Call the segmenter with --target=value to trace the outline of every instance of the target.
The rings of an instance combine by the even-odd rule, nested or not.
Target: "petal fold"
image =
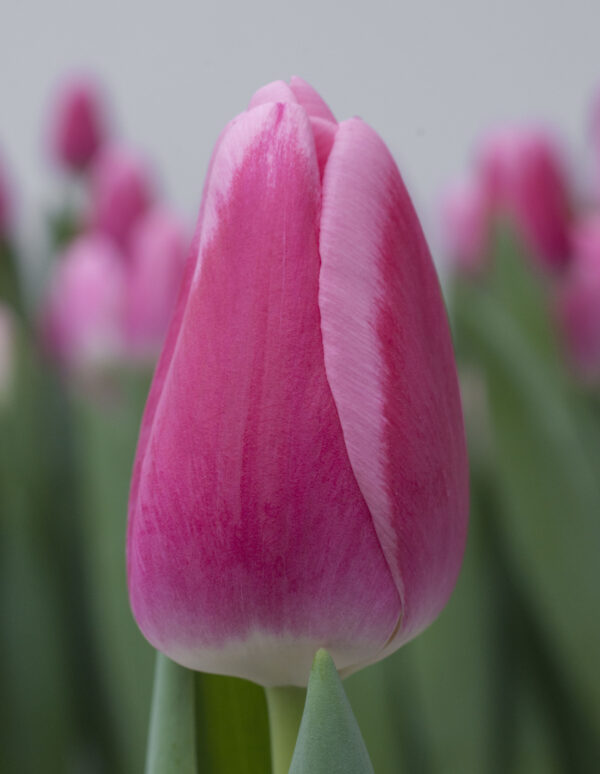
[[[293,92],[299,104],[303,106],[309,116],[322,119],[333,123],[337,123],[335,117],[326,103],[317,91],[305,81],[301,78],[297,76],[293,76],[290,80],[290,88]]]
[[[320,237],[321,266],[319,299],[326,371],[342,426],[348,455],[360,488],[370,510],[379,539],[403,602],[403,619],[390,650],[412,637],[433,620],[445,603],[455,583],[464,549],[468,503],[467,463],[460,401],[449,329],[439,284],[418,219],[393,159],[379,136],[358,118],[340,123],[325,169]]]
[[[248,108],[249,110],[263,104],[272,103],[288,103],[297,104],[298,100],[289,85],[281,80],[277,80],[265,85],[256,91],[251,99]]]

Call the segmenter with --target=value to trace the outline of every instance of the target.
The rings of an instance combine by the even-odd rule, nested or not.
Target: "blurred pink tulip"
[[[153,197],[151,173],[146,163],[139,154],[123,146],[111,145],[103,147],[96,158],[92,168],[91,190],[92,206],[91,218],[92,226],[110,236],[118,243],[123,246],[127,245],[132,230],[137,222],[149,207]]]
[[[266,685],[305,684],[315,650],[326,646],[345,675],[388,654],[426,627],[444,606],[454,585],[463,554],[468,506],[467,460],[455,365],[446,314],[433,264],[416,215],[393,158],[377,134],[357,117],[338,124],[318,93],[296,77],[289,84],[273,82],[256,93],[248,109],[227,125],[216,146],[207,177],[197,232],[178,303],[154,379],[142,425],[131,489],[127,552],[130,599],[137,623],[152,644],[176,661],[194,669],[242,676]]]
[[[189,246],[186,232],[180,221],[168,209],[156,207],[147,212],[137,224],[133,232],[127,269],[128,273],[125,312],[125,326],[128,348],[133,356],[154,358],[160,350],[177,297],[187,250]]]
[[[482,145],[479,157],[479,170],[496,213],[509,218],[520,233],[526,244],[543,266],[552,269],[561,269],[569,259],[569,232],[571,217],[570,197],[559,149],[551,137],[542,130],[531,128],[499,130],[488,136]]]
[[[486,189],[479,178],[472,177],[455,181],[445,191],[442,200],[441,215],[442,237],[446,252],[452,264],[458,271],[472,275],[480,273],[486,266],[490,244],[490,204]]]
[[[90,78],[80,76],[68,80],[62,86],[53,107],[51,134],[51,154],[59,164],[74,170],[80,170],[88,166],[98,151],[106,136],[106,117],[102,97],[98,85]]]
[[[6,166],[3,162],[2,156],[0,154],[0,240],[10,231],[13,212],[13,205],[11,185]]]
[[[122,355],[122,324],[125,282],[123,259],[110,240],[101,235],[92,234],[83,236],[75,240],[56,264],[43,316],[43,336],[50,351],[69,369],[82,370],[113,362]]]
[[[573,236],[573,258],[569,273],[560,291],[558,305],[558,314],[563,328],[569,355],[575,367],[584,378],[594,382],[600,378],[600,216],[594,216],[583,221],[575,228]]]
[[[0,302],[0,409],[9,398],[11,391],[15,366],[14,361],[15,357],[14,344],[15,331],[13,314],[9,308],[4,304]]]

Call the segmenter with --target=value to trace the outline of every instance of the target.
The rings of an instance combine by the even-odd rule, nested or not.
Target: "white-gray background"
[[[340,119],[357,113],[375,127],[391,147],[430,233],[438,188],[465,165],[470,146],[483,129],[503,120],[535,118],[556,125],[577,156],[585,159],[586,122],[590,98],[600,81],[600,0],[437,0],[362,0],[241,1],[123,0],[0,0],[0,143],[21,186],[22,221],[50,195],[49,170],[42,151],[43,128],[49,97],[61,76],[74,68],[85,68],[102,78],[112,99],[116,122],[123,135],[146,151],[156,162],[169,198],[191,219],[197,208],[206,165],[214,141],[225,122],[244,107],[253,91],[265,82],[298,73],[317,87]]]

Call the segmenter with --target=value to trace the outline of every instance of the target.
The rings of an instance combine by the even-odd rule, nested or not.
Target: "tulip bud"
[[[568,277],[566,277],[558,299],[558,315],[561,322],[569,354],[574,366],[585,380],[596,381],[600,378],[600,216],[594,216],[578,224],[573,233],[573,257]]]
[[[144,160],[136,153],[124,147],[114,146],[105,146],[96,159],[92,168],[91,192],[92,204],[91,222],[92,226],[110,236],[121,245],[127,245],[132,229],[148,208],[152,199],[152,185],[150,172]]]
[[[442,210],[441,214],[442,236],[447,254],[454,267],[461,273],[473,275],[481,272],[485,265],[488,254],[490,238],[490,207],[486,189],[478,178],[473,177],[456,181],[445,190],[442,200]]]
[[[13,314],[6,305],[0,303],[0,409],[8,400],[10,395],[13,380],[15,356],[14,347],[14,339],[15,335]]]
[[[221,134],[209,168],[197,232],[176,309],[153,382],[142,425],[131,487],[127,550],[129,591],[134,616],[148,641],[178,663],[194,669],[241,676],[266,685],[306,685],[315,650],[325,646],[344,675],[383,657],[417,634],[438,615],[454,587],[464,547],[467,513],[467,460],[456,373],[447,319],[436,274],[416,215],[397,168],[384,142],[357,117],[338,124],[318,94],[298,78],[265,86]]]
[[[85,168],[92,160],[105,138],[105,112],[99,88],[93,80],[83,77],[76,77],[64,83],[53,106],[51,145],[51,153],[58,164],[75,171]]]
[[[48,348],[66,368],[78,371],[100,366],[117,358],[122,353],[122,321],[125,281],[122,257],[110,241],[101,234],[83,235],[74,241],[57,263],[55,267],[43,316],[43,336]]]
[[[569,258],[570,199],[561,157],[554,140],[541,130],[531,129],[507,129],[498,131],[487,138],[483,144],[479,158],[480,171],[492,206],[497,213],[508,218],[520,233],[527,246],[543,265],[550,269],[561,269]]]
[[[129,351],[136,357],[156,357],[161,347],[176,300],[182,275],[185,256],[188,246],[188,239],[184,227],[175,216],[166,209],[157,207],[150,210],[137,224],[132,234],[132,242],[129,256],[125,312],[125,328]]]
[[[11,226],[13,204],[11,194],[11,188],[7,171],[0,155],[0,243],[4,240]]]

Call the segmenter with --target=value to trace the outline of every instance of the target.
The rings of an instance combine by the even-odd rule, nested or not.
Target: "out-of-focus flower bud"
[[[51,153],[57,163],[70,169],[78,171],[87,167],[98,151],[106,136],[106,119],[102,96],[99,87],[91,78],[79,76],[67,80],[62,86],[53,105],[51,133]]]
[[[443,195],[441,206],[441,219],[442,237],[446,253],[451,263],[459,272],[470,275],[479,274],[485,267],[488,257],[490,244],[490,204],[486,189],[479,178],[471,177],[458,180],[448,186]]]
[[[226,127],[216,147],[208,173],[197,234],[177,307],[154,379],[142,425],[131,489],[127,555],[130,598],[137,623],[150,642],[176,661],[191,668],[246,677],[266,685],[305,684],[316,649],[326,647],[344,674],[384,657],[426,627],[444,606],[454,585],[462,558],[466,531],[468,488],[465,440],[451,340],[439,285],[422,230],[393,158],[376,132],[356,117],[338,124],[319,95],[300,79],[266,85],[253,98],[248,109]]]
[[[92,167],[91,194],[91,223],[93,227],[109,235],[120,245],[127,245],[132,230],[136,223],[147,210],[153,197],[153,186],[149,166],[138,153],[123,146],[111,145],[102,148]]]
[[[0,243],[5,239],[11,227],[13,208],[12,189],[7,169],[0,154]]]
[[[487,189],[490,201],[497,214],[510,220],[518,231],[528,247],[544,267],[552,269],[561,269],[569,259],[569,233],[571,218],[570,197],[562,158],[556,142],[545,131],[532,128],[497,130],[487,137],[482,145],[478,160],[480,173]]]
[[[11,392],[14,373],[14,368],[15,354],[14,350],[15,324],[13,315],[10,309],[5,305],[0,302],[0,409],[8,402]]]
[[[125,283],[123,259],[110,240],[100,234],[80,236],[57,261],[51,282],[42,320],[44,341],[52,354],[67,368],[78,371],[113,363],[123,353],[122,334],[122,325]]]
[[[189,244],[188,235],[179,219],[164,207],[156,207],[148,211],[137,224],[133,230],[127,269],[128,273],[125,312],[125,330],[128,349],[135,357],[155,358],[160,351],[174,307],[182,277],[184,262]]]
[[[583,378],[590,381],[597,381],[600,377],[600,216],[594,216],[583,221],[576,226],[573,232],[573,257],[569,272],[559,292],[558,305],[558,313],[564,333],[569,354],[574,366]]]

